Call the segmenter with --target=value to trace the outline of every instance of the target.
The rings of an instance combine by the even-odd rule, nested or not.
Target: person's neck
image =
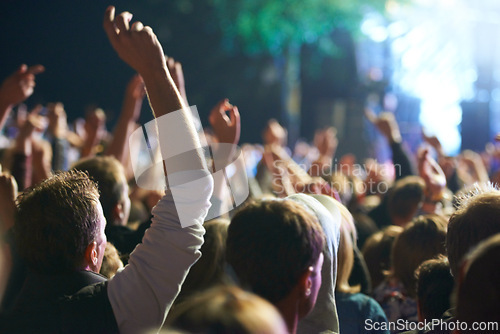
[[[288,330],[290,334],[296,334],[299,317],[299,309],[298,302],[289,297],[275,303],[276,308],[278,309],[282,316],[284,320]]]

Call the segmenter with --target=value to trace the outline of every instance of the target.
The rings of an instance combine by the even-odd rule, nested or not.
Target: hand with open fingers
[[[232,144],[236,145],[239,142],[241,126],[240,115],[237,107],[230,104],[228,99],[224,99],[217,104],[211,111],[209,117],[209,121],[219,142],[224,143]],[[229,111],[229,116],[225,113]]]
[[[22,64],[19,69],[3,81],[0,87],[0,102],[3,104],[13,106],[22,102],[32,95],[35,85],[35,75],[42,73],[46,69],[41,65],[34,65],[29,67],[25,64]]]
[[[171,57],[167,57],[167,65],[169,72],[170,73],[175,84],[178,89],[181,96],[186,104],[187,105],[189,105],[187,99],[184,76],[181,63],[176,61]]]
[[[124,12],[115,17],[115,7],[109,6],[105,13],[103,25],[105,31],[111,44],[121,59],[143,76],[154,76],[158,70],[166,69],[165,57],[162,47],[150,26],[144,26],[140,21],[134,22],[130,27],[130,22],[132,18],[132,14],[128,12]]]

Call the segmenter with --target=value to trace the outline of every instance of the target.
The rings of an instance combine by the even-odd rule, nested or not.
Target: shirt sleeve
[[[152,226],[147,230],[142,242],[131,254],[128,265],[109,282],[108,289],[109,298],[118,327],[121,333],[138,333],[160,329],[170,308],[179,292],[182,284],[190,268],[201,255],[200,248],[203,242],[204,229],[202,224],[210,206],[209,200],[213,190],[213,181],[210,174],[200,170],[177,173],[180,178],[188,180],[194,171],[198,173],[193,182],[181,182],[170,189],[153,210]],[[200,172],[207,174],[200,178]],[[175,176],[169,174],[169,179]]]

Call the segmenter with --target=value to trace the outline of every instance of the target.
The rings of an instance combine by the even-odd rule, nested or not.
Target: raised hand
[[[18,135],[16,138],[16,143],[15,150],[28,156],[31,155],[31,142],[33,135],[36,130],[43,130],[45,123],[45,118],[38,113],[44,108],[40,105],[37,105],[28,115],[26,120],[21,127]]]
[[[263,133],[263,140],[266,145],[274,145],[285,146],[287,139],[287,130],[280,125],[275,119],[270,119]]]
[[[41,65],[36,65],[29,67],[23,63],[19,69],[4,80],[0,86],[0,129],[2,129],[8,115],[12,109],[13,106],[22,102],[32,95],[35,85],[35,75],[41,73],[46,69]]]
[[[224,143],[233,144],[235,145],[239,142],[241,126],[240,115],[237,107],[230,104],[228,99],[224,99],[217,104],[211,111],[209,117],[209,121],[219,142]],[[229,118],[226,113],[229,112]]]
[[[135,122],[139,118],[143,100],[146,94],[144,82],[140,75],[136,74],[132,78],[129,82],[126,89],[125,93],[124,104],[122,110],[122,115],[124,119]]]
[[[137,21],[131,27],[129,24],[133,15],[128,12],[123,12],[115,18],[115,8],[111,6],[106,9],[103,25],[105,31],[113,47],[121,59],[143,76],[154,76],[153,68],[165,68],[165,59],[162,47],[150,26],[143,26],[142,22]]]
[[[426,186],[426,196],[428,200],[433,201],[437,201],[441,199],[443,191],[446,186],[446,178],[443,171],[438,164],[430,155],[428,149],[421,149],[418,154],[418,167],[419,175],[424,179]]]
[[[426,131],[422,131],[422,136],[423,140],[433,147],[441,158],[444,154],[441,143],[437,137],[435,135],[429,136],[424,132]]]
[[[314,143],[320,154],[323,157],[333,158],[338,145],[338,140],[336,136],[337,130],[333,127],[329,127],[329,128],[321,130],[316,131],[314,138]]]
[[[9,105],[16,105],[22,102],[32,95],[35,85],[35,75],[42,73],[46,69],[41,65],[28,66],[23,63],[18,70],[5,79],[0,87],[0,101]]]
[[[372,110],[367,108],[365,111],[365,114],[368,120],[373,124],[374,124],[384,137],[391,143],[396,143],[401,142],[401,136],[400,132],[399,127],[396,121],[393,113],[389,112],[382,112],[377,116]]]
[[[49,122],[48,126],[48,130],[53,137],[58,138],[66,138],[67,130],[67,116],[65,111],[64,106],[60,101],[56,103],[51,103],[47,105],[48,113],[48,118]]]

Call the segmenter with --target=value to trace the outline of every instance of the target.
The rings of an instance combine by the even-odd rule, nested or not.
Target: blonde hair
[[[267,301],[256,295],[242,290],[235,286],[220,286],[208,290],[181,303],[171,312],[167,320],[166,325],[173,328],[189,332],[216,333],[229,333],[248,334],[252,333],[271,334],[284,334],[288,332],[281,316],[275,307]]]
[[[123,263],[120,258],[119,254],[117,250],[113,244],[107,241],[101,268],[99,273],[105,276],[109,279],[113,277],[120,269],[124,267]]]
[[[351,287],[348,281],[352,271],[354,263],[354,249],[356,241],[356,230],[352,215],[345,206],[338,202],[335,202],[341,213],[340,238],[338,253],[338,266],[337,273],[336,290],[340,292],[352,294],[360,291],[360,285],[352,286]]]

